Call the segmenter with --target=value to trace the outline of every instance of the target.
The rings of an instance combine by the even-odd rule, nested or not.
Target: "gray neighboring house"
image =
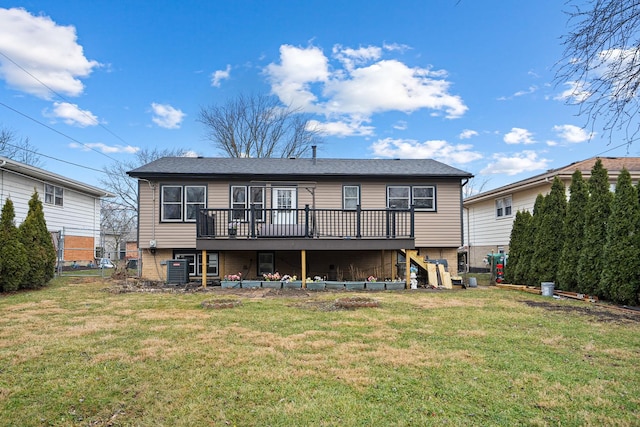
[[[529,178],[469,197],[464,200],[464,245],[469,261],[469,266],[472,270],[483,270],[488,268],[485,259],[488,254],[501,252],[508,253],[510,236],[512,227],[516,212],[521,211],[527,211],[532,212],[536,197],[540,194],[547,195],[550,191],[554,177],[558,176],[565,186],[568,199],[570,195],[569,188],[573,174],[576,170],[580,170],[585,180],[590,178],[592,169],[597,159],[600,158],[604,166],[608,171],[611,189],[613,192],[620,171],[625,168],[630,172],[634,186],[640,179],[640,158],[636,157],[594,157],[544,172]]]
[[[167,259],[187,259],[191,278],[220,279],[225,275],[241,273],[245,279],[260,278],[263,274],[277,272],[304,278],[318,276],[334,280],[359,279],[373,275],[382,278],[405,278],[410,263],[424,269],[425,258],[446,259],[450,265],[457,265],[457,249],[462,245],[462,186],[473,176],[469,173],[430,159],[413,160],[371,159],[335,159],[317,158],[203,158],[171,157],[161,158],[127,173],[139,181],[138,239],[142,256],[142,277],[154,280],[165,280]]]

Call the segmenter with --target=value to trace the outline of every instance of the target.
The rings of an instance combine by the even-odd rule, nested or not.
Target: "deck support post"
[[[207,260],[207,252],[206,250],[202,250],[202,258],[203,262],[202,271],[202,287],[205,288],[207,287],[207,269],[208,265]],[[197,256],[196,258],[196,263],[197,261]]]
[[[302,288],[306,288],[306,275],[307,277],[306,270],[306,250],[302,249],[304,250],[301,250],[301,264],[302,284]]]

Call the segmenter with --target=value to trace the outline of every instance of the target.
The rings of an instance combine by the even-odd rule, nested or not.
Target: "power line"
[[[27,70],[2,51],[0,51],[0,55],[4,57],[17,67],[27,74],[52,93],[61,99],[71,104],[71,101],[50,87],[39,79],[34,75]],[[80,109],[78,108],[79,112],[86,117],[115,137],[124,143],[129,145],[129,143],[98,121],[94,117],[90,116]]]
[[[33,150],[29,150],[25,148],[6,142],[3,144],[16,148],[18,148],[24,151],[54,160],[75,166],[102,173],[107,174],[105,171],[93,168],[64,160],[43,154]]]
[[[86,148],[104,156],[116,162],[121,163],[120,161],[102,152],[91,147],[86,144],[81,142],[70,136],[30,116],[15,109],[0,101],[0,105],[1,105],[10,110],[41,125],[42,126],[64,137],[85,147]]]

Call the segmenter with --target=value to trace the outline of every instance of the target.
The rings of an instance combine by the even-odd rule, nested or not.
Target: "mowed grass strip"
[[[493,288],[435,292],[313,293],[303,297],[267,297],[258,292],[237,293],[243,303],[231,309],[204,309],[201,303],[216,294],[106,293],[107,281],[79,283],[67,277],[40,291],[0,296],[0,426],[82,426],[307,425],[328,426],[483,425],[638,425],[640,410],[640,319],[611,314],[604,308],[577,301],[560,301],[540,296]],[[348,310],[327,309],[336,298],[347,296],[371,297],[380,302],[379,307]]]

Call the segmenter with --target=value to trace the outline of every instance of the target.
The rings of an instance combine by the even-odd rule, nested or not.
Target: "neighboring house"
[[[424,265],[425,258],[448,260],[449,265],[455,265],[457,248],[462,244],[462,187],[473,175],[433,160],[366,160],[322,159],[314,158],[199,158],[177,157],[162,158],[127,173],[139,180],[138,240],[142,256],[142,277],[162,281],[166,276],[166,260],[187,258],[191,277],[219,279],[226,275],[241,272],[244,278],[260,278],[263,273],[277,272],[303,278],[319,276],[332,280],[361,279],[370,275],[387,278],[404,278],[411,262]]]
[[[51,233],[60,260],[69,265],[75,261],[82,264],[94,261],[96,248],[100,246],[100,205],[102,197],[113,197],[113,194],[92,186],[25,164],[0,156],[0,208],[9,197],[14,204],[16,226],[23,222],[28,212],[28,202],[36,190],[42,203],[45,219],[48,229]]]
[[[554,177],[558,176],[564,184],[568,199],[572,175],[576,170],[580,170],[585,180],[590,178],[592,168],[598,158],[591,158],[559,168],[510,184],[466,198],[464,202],[464,241],[471,270],[486,269],[487,265],[484,260],[488,254],[501,252],[508,253],[511,230],[517,211],[528,211],[532,213],[536,197],[540,194],[547,195],[550,191]],[[640,178],[640,158],[634,157],[621,158],[615,157],[600,157],[603,167],[607,169],[612,191],[614,190],[618,175],[624,166],[631,174],[634,185]]]

